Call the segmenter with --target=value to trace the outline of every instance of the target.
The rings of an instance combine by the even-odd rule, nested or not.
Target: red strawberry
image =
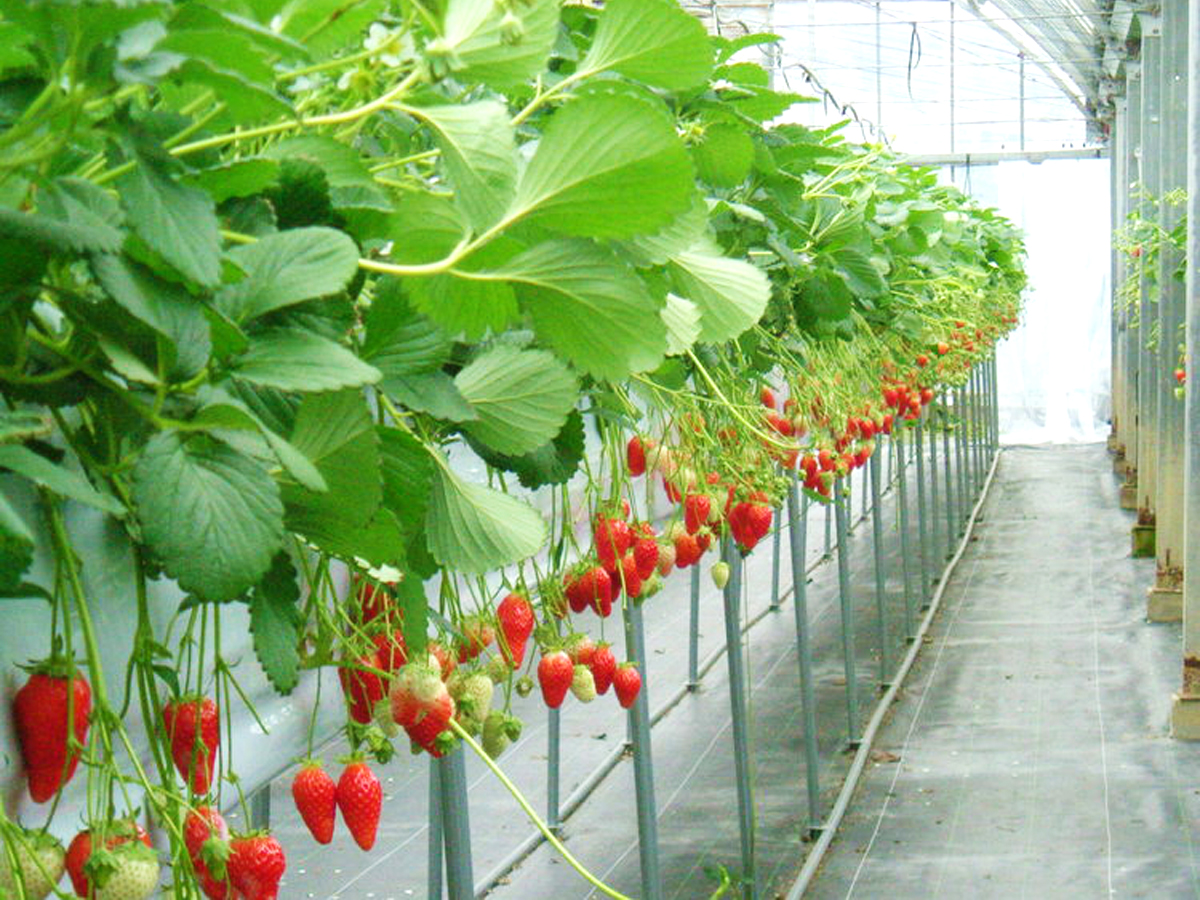
[[[332,840],[336,819],[336,785],[331,777],[318,762],[310,761],[302,767],[293,780],[291,790],[296,807],[314,839],[321,844],[329,844]]]
[[[678,487],[668,479],[665,474],[661,477],[665,495],[670,503],[678,503],[682,498],[682,493]]]
[[[921,403],[927,405],[933,402],[934,396],[934,391],[930,388],[921,388],[920,395]]]
[[[937,355],[944,356],[949,352],[950,348],[949,344],[945,342],[939,342],[936,347]]]
[[[193,794],[202,795],[208,793],[212,783],[218,748],[220,723],[218,706],[211,698],[190,696],[166,704],[162,711],[164,728],[170,743],[172,758],[178,772],[189,785]]]
[[[374,845],[381,813],[382,799],[382,787],[377,777],[363,761],[355,760],[350,763],[343,772],[336,786],[336,803],[349,830],[360,848],[368,852]]]
[[[253,832],[240,836],[235,836],[231,842],[231,850],[227,865],[229,877],[235,889],[242,894],[245,900],[277,900],[279,883],[286,868],[286,857],[282,847],[275,838],[264,832]]]
[[[515,592],[507,595],[497,607],[496,614],[504,639],[503,649],[506,659],[510,659],[513,670],[519,668],[523,663],[527,641],[534,628],[534,616],[533,609],[527,597],[520,593]]]
[[[690,494],[685,501],[685,521],[686,529],[689,534],[694,534],[708,522],[711,513],[712,503],[710,496],[700,494]]]
[[[622,569],[620,576],[626,595],[632,599],[641,596],[643,580],[640,574],[638,562],[633,552],[622,558]],[[657,555],[654,560],[657,562]]]
[[[632,543],[633,535],[629,525],[620,519],[601,516],[596,519],[593,534],[597,555],[602,565],[609,570],[615,569],[617,558],[624,555]]]
[[[735,505],[729,517],[729,525],[735,541],[746,550],[750,550],[769,532],[772,518],[772,511],[770,507],[757,503],[743,502]]]
[[[821,471],[832,471],[834,464],[832,453],[827,449],[823,448],[818,451],[817,459],[819,467]]]
[[[449,652],[447,648],[437,641],[430,641],[427,646],[427,651],[436,658],[440,668],[442,678],[447,679],[457,666],[457,662],[455,656]]]
[[[78,753],[68,753],[68,711],[71,716],[73,738],[81,745],[86,744],[91,707],[91,691],[87,680],[77,673],[68,681],[69,664],[58,659],[36,666],[25,685],[16,693],[13,703],[14,721],[26,770],[30,795],[35,802],[42,803],[52,798],[74,775],[79,759]]]
[[[401,630],[397,629],[390,632],[382,632],[375,635],[373,639],[379,662],[379,668],[390,673],[394,673],[407,662],[407,651],[404,636]]]
[[[925,367],[928,363],[929,359],[927,355],[921,354],[916,357],[916,362],[919,367]]]
[[[184,822],[184,842],[195,873],[197,882],[206,896],[212,900],[236,900],[236,891],[226,878],[217,879],[210,867],[205,846],[209,840],[227,841],[229,836],[228,828],[221,814],[213,807],[201,806],[189,812]],[[219,866],[224,876],[224,862]]]
[[[538,677],[544,700],[548,707],[554,709],[560,707],[573,681],[574,667],[569,655],[563,651],[559,650],[543,655],[538,666]]]
[[[436,665],[428,661],[424,663],[410,662],[402,668],[392,682],[389,698],[393,720],[404,728],[412,740],[428,751],[437,755],[437,739],[447,729],[449,721],[454,713],[454,703]]]
[[[633,553],[637,575],[643,580],[648,579],[656,570],[659,558],[659,548],[656,540],[652,537],[645,537],[640,539],[634,544]]]
[[[462,624],[463,640],[458,649],[458,662],[463,663],[475,658],[488,646],[495,640],[495,631],[493,625],[485,619],[479,616],[471,616],[464,620]]]
[[[596,689],[599,694],[607,693],[617,668],[617,662],[609,644],[600,642],[596,647],[591,660],[590,666],[593,676]]]
[[[640,691],[642,680],[636,666],[632,663],[627,662],[619,666],[613,676],[612,684],[619,702],[624,709],[632,706]]]
[[[760,392],[760,399],[763,406],[773,409],[776,407],[776,397],[772,389],[768,387],[763,387]]]
[[[577,665],[590,665],[594,655],[596,647],[590,636],[583,634],[570,636],[566,650],[573,663]]]
[[[395,606],[395,599],[391,586],[362,577],[357,592],[357,598],[359,610],[359,619],[362,624],[366,624],[380,617],[389,622],[398,615],[398,611]]]
[[[338,673],[345,694],[350,705],[350,715],[353,720],[361,724],[371,723],[375,704],[384,697],[385,689],[383,679],[371,669],[383,670],[384,666],[377,652],[373,652],[354,659],[354,665],[363,668],[356,668],[346,665],[339,667]]]
[[[68,846],[64,861],[75,893],[81,897],[91,897],[91,885],[84,868],[93,853],[93,843],[91,829],[79,832]],[[110,849],[133,840],[139,840],[147,847],[152,847],[149,835],[140,824],[127,820],[121,820],[109,824],[104,830],[107,836],[105,840],[105,848]]]
[[[590,606],[599,614],[606,617],[611,611],[612,601],[612,580],[607,570],[599,566],[592,566],[579,573],[569,575],[565,588],[570,608],[577,613],[582,612]]]
[[[634,436],[629,441],[627,445],[627,466],[630,475],[635,477],[643,475],[646,470],[646,451],[652,449],[655,445],[652,440]]]
[[[674,546],[676,555],[675,562],[677,568],[682,569],[689,567],[698,561],[702,554],[696,536],[686,533],[674,537]]]
[[[695,536],[698,553],[702,555],[707,552],[711,544],[713,535],[711,529],[705,528],[699,531]]]

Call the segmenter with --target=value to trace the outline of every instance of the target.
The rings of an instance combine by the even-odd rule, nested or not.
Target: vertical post
[[[883,529],[880,498],[881,464],[880,456],[873,453],[869,459],[870,490],[873,508],[872,516],[873,550],[878,640],[880,651],[880,670],[879,681],[881,686],[889,683],[892,671],[889,656],[886,603],[886,586]]]
[[[823,510],[824,524],[824,558],[830,557],[832,553],[833,531],[833,520],[829,513],[828,506]]]
[[[845,676],[846,680],[846,701],[848,724],[848,742],[851,747],[857,747],[859,742],[858,689],[856,671],[855,646],[855,628],[850,579],[847,516],[846,503],[840,480],[834,485],[834,505],[838,536],[838,548],[837,561]]]
[[[625,605],[624,616],[626,645],[632,652],[642,677],[642,687],[633,705],[628,712],[628,722],[634,762],[635,797],[638,822],[639,852],[642,881],[642,892],[645,900],[662,900],[663,896],[660,872],[657,833],[657,808],[654,783],[649,712],[649,679],[647,667],[641,604],[630,602]]]
[[[938,454],[937,439],[936,433],[931,433],[929,439],[929,455],[930,517],[931,533],[929,561],[931,584],[936,581],[940,581],[942,566],[940,565],[942,544],[940,532]],[[922,414],[922,430],[932,418],[932,412],[928,407]]]
[[[733,539],[726,537],[723,542],[723,556],[730,569],[730,577],[724,589],[724,604],[726,639],[726,655],[728,666],[732,726],[734,742],[736,787],[737,789],[742,870],[741,874],[742,896],[748,900],[756,900],[758,895],[754,864],[755,834],[753,800],[751,792],[751,753],[749,744],[743,652],[741,640],[740,609],[742,578],[742,556]]]
[[[946,553],[947,558],[953,555],[956,535],[955,512],[956,506],[950,444],[950,419],[947,400],[949,396],[949,391],[943,400],[944,428],[942,436],[945,485],[946,535],[947,542]]]
[[[997,361],[994,354],[991,360],[991,386],[993,421],[993,454],[998,453],[1000,448],[1000,418],[998,384],[998,374]]]
[[[904,455],[905,441],[902,434],[910,426],[906,425],[900,430],[895,432],[894,439],[899,457],[897,506],[899,511],[900,548],[903,582],[904,614],[904,631],[906,639],[911,639],[915,634],[915,602],[913,592],[911,564],[911,543],[909,509],[909,496],[907,486],[908,465]]]
[[[551,830],[557,832],[560,825],[560,751],[561,747],[560,730],[560,710],[555,708],[548,711],[548,744],[547,767],[547,824]]]
[[[463,747],[457,747],[439,760],[440,793],[446,869],[447,895],[450,900],[473,900],[474,896],[467,789]]]
[[[1157,379],[1160,340],[1157,345],[1151,343],[1152,326],[1157,314],[1155,289],[1149,267],[1142,266],[1140,307],[1140,330],[1138,336],[1139,383],[1138,392],[1139,418],[1139,439],[1137,496],[1139,519],[1155,513],[1157,475],[1157,450],[1159,437]],[[1163,52],[1160,20],[1155,16],[1142,13],[1142,112],[1141,183],[1152,198],[1160,198],[1162,191],[1161,166],[1161,73]],[[1143,212],[1147,218],[1153,218],[1148,202],[1143,202]]]
[[[1019,92],[1018,96],[1019,108],[1018,112],[1019,124],[1019,149],[1023,151],[1025,148],[1025,126],[1026,122],[1025,103],[1025,89],[1026,85],[1025,74],[1025,57],[1023,51],[1018,54],[1018,71],[1019,83],[1018,88]]]
[[[696,690],[699,684],[699,664],[698,641],[700,590],[700,569],[698,564],[692,566],[690,576],[690,611],[688,680],[687,685],[690,690]]]
[[[250,804],[250,815],[253,829],[266,829],[270,828],[271,809],[270,782],[261,787],[252,794]]]
[[[770,610],[776,610],[780,609],[780,574],[781,560],[782,518],[777,509],[774,516],[772,552],[771,593]]]
[[[1141,428],[1139,398],[1139,347],[1142,341],[1140,317],[1140,304],[1136,298],[1126,310],[1124,401],[1124,426],[1125,470],[1127,481],[1135,495],[1140,460]],[[1127,217],[1135,204],[1131,195],[1132,186],[1141,180],[1142,134],[1141,124],[1142,112],[1142,62],[1126,62],[1126,120],[1128,124],[1124,141],[1125,181],[1122,187],[1122,195],[1125,200],[1123,210]],[[1122,281],[1127,281],[1136,276],[1127,263]]]
[[[875,122],[877,138],[881,140],[883,132],[882,117],[883,100],[882,95],[882,67],[881,46],[882,42],[881,27],[881,3],[876,0],[875,7],[875,72],[876,106]]]
[[[807,498],[801,498],[798,485],[798,475],[794,470],[790,475],[788,498],[787,502],[793,585],[793,594],[805,756],[806,791],[808,802],[808,833],[811,838],[821,831],[819,800],[819,768],[815,692],[813,680],[811,646],[806,597],[807,576],[806,572]]]
[[[955,461],[957,476],[957,497],[959,505],[957,511],[958,531],[955,533],[961,533],[970,503],[965,444],[966,429],[968,425],[962,387],[955,391],[954,405],[956,422],[955,429]]]
[[[931,595],[931,579],[930,570],[933,564],[931,549],[930,533],[927,502],[926,461],[924,435],[927,410],[923,408],[915,429],[915,446],[918,504],[919,548],[921,579],[920,577],[921,609],[927,608]]]
[[[955,88],[956,66],[956,4],[952,3],[949,6],[950,17],[949,22],[949,151],[953,154],[956,150],[956,97]]]
[[[442,821],[440,764],[438,759],[430,757],[429,764],[428,814],[429,826],[428,836],[427,889],[428,900],[440,900],[443,896],[443,834]]]

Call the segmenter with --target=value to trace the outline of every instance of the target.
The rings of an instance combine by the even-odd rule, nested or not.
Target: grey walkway
[[[1169,697],[1179,681],[1179,627],[1145,623],[1145,588],[1152,582],[1154,562],[1129,557],[1130,514],[1118,510],[1116,482],[1102,446],[1006,449],[973,542],[950,583],[927,644],[877,745],[879,750],[809,896],[815,898],[1177,898],[1200,897],[1197,844],[1200,812],[1200,747],[1168,738]]]

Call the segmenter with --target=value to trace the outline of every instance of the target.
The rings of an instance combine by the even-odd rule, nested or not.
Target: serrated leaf
[[[669,268],[677,293],[695,304],[700,310],[701,340],[710,343],[718,343],[733,339],[759,321],[770,298],[770,284],[764,272],[747,262],[723,256],[714,244],[703,243],[690,251],[673,257]]]
[[[499,102],[487,100],[469,104],[412,108],[409,112],[427,123],[434,131],[457,203],[477,232],[482,232],[497,222],[513,198],[517,173],[514,132],[507,108]]]
[[[741,184],[749,174],[755,158],[755,148],[752,140],[742,128],[729,123],[718,123],[706,127],[702,141],[691,148],[692,157],[696,165],[697,174],[700,179],[717,187],[731,188]]]
[[[352,42],[356,42],[370,23],[377,20],[387,5],[386,0],[288,0],[279,12],[278,26],[282,32],[300,42],[309,49],[316,58],[323,58]]]
[[[479,417],[464,428],[473,437],[505,455],[522,455],[554,438],[578,399],[578,381],[565,365],[548,352],[536,350],[521,350],[505,345],[497,345],[486,351],[461,370],[454,379],[459,389]]]
[[[425,512],[429,501],[430,487],[433,476],[434,463],[428,449],[412,435],[398,429],[379,426],[377,430],[380,446],[380,456],[383,481],[383,501],[385,506],[392,511],[408,536],[417,535],[424,527]]]
[[[449,360],[453,344],[437,325],[415,311],[409,304],[398,279],[390,278],[379,281],[374,299],[365,319],[366,333],[361,352],[361,358],[379,369],[385,379],[433,371],[439,368]]]
[[[683,9],[673,0],[610,0],[604,6],[592,45],[579,68],[588,73],[613,71],[652,86],[672,90],[681,90],[703,84],[712,72],[713,52],[707,33],[698,19]]]
[[[544,545],[547,534],[546,524],[540,515],[526,503],[486,486],[465,482],[440,461],[435,469],[426,521],[427,538],[432,555],[442,565],[468,574],[483,574],[530,557]]]
[[[426,373],[403,376],[392,376],[382,382],[381,387],[385,393],[410,410],[427,413],[437,418],[456,423],[468,422],[478,417],[475,411],[462,395],[452,377],[440,370]]]
[[[199,189],[176,180],[159,161],[140,155],[133,169],[120,177],[117,182],[120,198],[134,232],[157,254],[190,281],[206,287],[216,286],[220,279],[220,245],[217,219],[212,198]]]
[[[301,160],[313,163],[323,172],[330,190],[330,196],[335,208],[349,207],[377,209],[387,211],[391,209],[391,203],[376,183],[366,163],[353,147],[329,137],[317,135],[304,135],[284,140],[266,150],[263,155],[276,160]]]
[[[831,251],[831,256],[839,273],[853,293],[860,297],[877,297],[887,292],[887,283],[867,255],[852,247],[840,247]]]
[[[544,70],[558,33],[559,3],[554,0],[541,0],[503,5],[492,0],[448,0],[442,39],[430,43],[426,51],[429,56],[446,58],[462,83],[477,81],[496,89],[519,86]],[[506,5],[511,18],[505,21]],[[513,34],[518,40],[508,39]]]
[[[387,232],[392,238],[390,259],[403,264],[425,264],[445,259],[467,235],[467,225],[451,197],[424,192],[411,192],[397,202],[394,212],[387,219]]]
[[[149,440],[133,470],[133,494],[145,540],[170,576],[176,579],[182,588],[206,600],[221,602],[239,596],[264,575],[283,540],[283,510],[277,484],[257,461],[205,435],[197,435],[184,442],[178,434],[163,431]]]
[[[279,175],[279,164],[275,160],[251,157],[222,163],[189,173],[185,180],[208,193],[218,205],[233,197],[248,197],[260,193],[277,182]]]
[[[125,236],[120,227],[122,218],[115,202],[98,187],[79,179],[60,179],[45,191],[41,199],[41,212],[24,212],[0,207],[0,236],[31,242],[50,250],[68,249],[77,252],[112,252],[120,248]]]
[[[610,251],[588,241],[566,239],[542,242],[489,274],[519,284],[522,306],[531,314],[537,332],[553,349],[579,369],[601,379],[619,380],[633,372],[656,368],[666,350],[666,328],[660,316],[660,306],[637,275]]]
[[[156,49],[178,53],[186,57],[202,60],[216,70],[240,76],[250,83],[268,87],[274,83],[274,71],[260,56],[259,51],[245,36],[231,30],[222,31],[199,29],[179,28],[177,22],[173,22],[171,31],[158,43]]]
[[[684,211],[692,200],[694,186],[690,160],[665,109],[627,94],[592,93],[568,103],[551,117],[534,155],[519,182],[516,197],[505,219],[524,219],[571,234],[594,237],[623,238],[655,231]]]
[[[236,377],[256,384],[292,391],[318,392],[375,383],[382,377],[378,369],[363,362],[348,349],[332,341],[308,332],[283,329],[272,329],[256,334],[247,351],[234,361],[231,370]]]
[[[472,278],[471,273],[508,261],[513,255],[509,242],[502,238],[484,246],[459,263],[454,271],[429,277],[407,278],[405,285],[416,308],[442,327],[448,335],[461,335],[468,340],[478,339],[488,332],[501,333],[518,319],[519,309],[512,287],[501,280]]]
[[[54,463],[25,446],[13,444],[0,445],[0,468],[8,469],[59,495],[87,504],[108,513],[119,516],[125,513],[125,507],[109,494],[99,492],[81,475]]]
[[[298,683],[299,671],[298,644],[303,631],[304,619],[298,605],[300,595],[297,574],[289,556],[283,551],[275,556],[268,571],[254,588],[249,601],[250,627],[256,656],[269,682],[282,695],[288,695]]]
[[[232,30],[258,45],[262,49],[289,59],[309,57],[303,45],[252,20],[223,10],[197,4],[188,4],[179,10],[171,20],[174,28]]]
[[[358,252],[353,240],[343,233],[329,227],[298,228],[267,235],[257,242],[235,248],[229,255],[248,275],[245,279],[222,290],[217,298],[217,307],[238,323],[247,322],[267,312],[341,291],[357,272]]]
[[[661,315],[667,330],[667,355],[676,355],[684,353],[699,339],[701,332],[701,316],[699,308],[693,302],[669,293]]]
[[[4,496],[0,493],[0,589],[7,592],[19,590],[21,577],[32,563],[34,548],[33,532]],[[29,596],[23,592],[8,594],[12,596]]]
[[[486,447],[472,440],[471,445],[489,465],[515,473],[523,486],[532,490],[547,486],[567,483],[577,470],[585,452],[585,436],[582,416],[577,409],[572,411],[563,427],[553,439],[535,450],[521,456],[506,456],[493,453]]]
[[[48,415],[41,412],[18,410],[11,411],[0,411],[0,445],[12,443],[21,443],[33,438],[44,438],[52,432],[52,422]]]
[[[709,217],[708,209],[703,197],[697,191],[690,206],[672,221],[655,233],[636,236],[618,245],[633,258],[635,266],[646,267],[666,264],[671,256],[690,249],[704,236]]]

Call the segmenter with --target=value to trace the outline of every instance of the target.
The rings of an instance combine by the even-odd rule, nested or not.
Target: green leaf
[[[179,53],[194,60],[202,60],[214,70],[241,77],[249,83],[269,88],[274,83],[274,71],[261,57],[259,50],[244,36],[233,31],[179,29],[174,22],[171,30],[157,45],[156,49]]]
[[[673,257],[669,267],[677,294],[691,301],[700,309],[700,341],[718,343],[733,339],[758,322],[765,310],[770,296],[770,284],[764,273],[748,262],[723,256],[715,244],[704,242],[692,250]]]
[[[22,212],[14,209],[0,208],[0,235],[30,242],[51,250],[68,249],[75,252],[113,252],[119,249],[124,239],[121,229],[122,216],[115,202],[97,186],[81,180],[64,178],[55,182],[41,196],[41,213]]]
[[[501,453],[511,455],[524,454],[546,443],[559,431],[578,399],[579,383],[565,365],[547,351],[522,350],[506,345],[497,345],[483,353],[460,371],[454,380],[479,417],[465,426],[466,433]]]
[[[376,20],[387,6],[386,0],[288,0],[279,12],[279,31],[300,42],[310,50],[315,58],[323,58],[353,42],[357,42],[369,24]]]
[[[381,385],[384,392],[410,410],[427,413],[437,418],[456,423],[466,422],[477,418],[477,413],[462,395],[452,377],[440,370],[421,374],[388,377]]]
[[[669,293],[661,316],[667,328],[667,354],[672,356],[684,353],[688,349],[701,337],[701,314],[699,308],[691,301]]]
[[[768,33],[752,33],[731,39],[716,36],[711,39],[717,50],[717,61],[722,64],[741,50],[753,46],[770,43],[776,43],[782,41],[782,36]]]
[[[288,555],[282,551],[275,556],[269,570],[254,588],[249,601],[250,625],[255,653],[269,681],[280,695],[289,695],[298,682],[299,674],[298,646],[304,627],[304,617],[298,606],[300,595],[297,573]]]
[[[117,186],[121,201],[133,230],[147,245],[191,282],[208,287],[214,286],[220,281],[220,247],[217,218],[212,198],[200,189],[177,181],[158,160],[139,153],[136,166],[118,179]]]
[[[375,298],[365,318],[366,334],[360,357],[380,370],[384,379],[422,373],[440,369],[449,359],[453,344],[438,326],[414,311],[408,303],[399,279],[385,278],[378,283]]]
[[[522,306],[531,314],[537,332],[558,354],[586,373],[602,379],[619,380],[633,372],[653,369],[659,364],[666,347],[666,328],[660,316],[660,304],[651,296],[641,278],[608,250],[588,241],[565,239],[540,243],[493,272],[493,276],[519,283]]]
[[[248,39],[273,55],[279,55],[288,59],[304,58],[309,55],[303,45],[254,21],[232,13],[197,4],[188,4],[178,11],[170,21],[173,28],[233,30],[241,36]]]
[[[257,461],[205,435],[196,435],[185,442],[177,433],[161,432],[150,439],[133,470],[133,494],[145,540],[168,573],[183,589],[209,601],[225,601],[238,596],[262,578],[283,540],[283,510],[277,484]]]
[[[717,187],[731,188],[741,184],[749,174],[755,157],[754,143],[741,127],[727,123],[718,123],[706,127],[702,141],[691,148],[692,158],[696,165],[697,173],[702,180]]]
[[[483,574],[530,557],[545,544],[547,529],[543,518],[528,504],[499,491],[480,485],[465,482],[439,460],[435,469],[426,524],[429,546],[433,556],[443,566],[471,574]]]
[[[453,272],[422,278],[407,278],[405,283],[415,307],[443,328],[448,335],[461,335],[468,340],[478,339],[488,332],[500,333],[517,320],[520,311],[512,287],[502,281],[470,277],[471,273],[504,263],[513,257],[511,242],[502,238],[491,242],[459,262]]]
[[[861,297],[878,297],[887,292],[887,283],[867,255],[852,247],[839,247],[830,252],[838,271],[854,294]]]
[[[217,204],[234,197],[248,197],[259,193],[276,183],[279,176],[279,165],[275,160],[251,157],[227,162],[194,171],[185,178],[186,182],[194,185],[207,192]]]
[[[286,390],[307,391],[323,391],[374,383],[382,377],[378,369],[363,362],[348,349],[332,341],[307,332],[282,329],[272,329],[256,335],[247,351],[234,361],[230,371],[237,377],[253,383]]]
[[[631,95],[591,93],[567,104],[551,117],[535,153],[518,184],[517,196],[505,219],[526,219],[573,235],[620,238],[652,232],[664,226],[689,206],[694,190],[690,160],[665,109]]]
[[[408,109],[410,113],[427,123],[434,130],[450,182],[455,190],[455,199],[476,231],[483,232],[498,221],[513,198],[517,173],[514,132],[506,106],[496,101],[486,100],[464,105],[437,106]]]
[[[222,290],[217,299],[217,306],[231,318],[240,323],[251,320],[267,312],[341,291],[357,272],[358,252],[353,241],[344,233],[330,228],[311,227],[293,229],[267,235],[257,242],[237,247],[229,255],[237,265],[247,272],[247,278]]]
[[[423,530],[435,465],[428,448],[410,433],[398,429],[379,426],[376,430],[380,445],[380,456],[383,481],[383,503],[395,516],[410,539]]]
[[[21,577],[32,563],[34,550],[34,540],[32,531],[4,496],[0,493],[0,591],[15,591],[20,587]],[[26,596],[23,591],[18,596]]]
[[[578,469],[585,450],[584,420],[578,410],[572,410],[565,424],[553,440],[526,454],[515,457],[498,455],[472,440],[471,445],[489,465],[515,473],[523,486],[532,490],[549,485],[558,485],[567,483]]]
[[[353,147],[329,137],[314,135],[304,135],[284,140],[266,150],[264,155],[272,159],[283,161],[304,161],[312,163],[322,171],[330,190],[331,200],[335,208],[352,207],[390,211],[393,207],[387,196],[376,183],[366,163]]]
[[[0,468],[8,469],[59,495],[87,504],[108,513],[119,516],[125,513],[125,507],[109,494],[99,492],[80,474],[57,465],[25,446],[13,444],[0,445]]]
[[[673,0],[609,0],[604,7],[591,48],[579,68],[588,73],[613,71],[652,86],[672,90],[684,90],[704,83],[712,72],[713,53],[707,33],[698,19],[683,9]]]
[[[0,411],[0,444],[20,443],[31,439],[48,437],[52,430],[52,422],[48,415],[40,412],[20,410]]]
[[[666,264],[671,256],[690,249],[703,237],[709,220],[709,210],[703,197],[697,190],[689,207],[667,225],[653,234],[640,235],[618,245],[624,252],[628,253],[636,266],[643,268]]]
[[[558,33],[559,3],[545,0],[505,4],[497,3],[492,0],[448,0],[442,37],[429,43],[425,53],[435,60],[445,59],[463,84],[477,81],[499,90],[523,84],[544,70]]]
[[[425,264],[442,260],[466,237],[467,227],[460,212],[449,197],[425,192],[407,193],[396,205],[395,211],[388,219],[387,231],[394,241],[389,257],[394,261],[405,264]]]

